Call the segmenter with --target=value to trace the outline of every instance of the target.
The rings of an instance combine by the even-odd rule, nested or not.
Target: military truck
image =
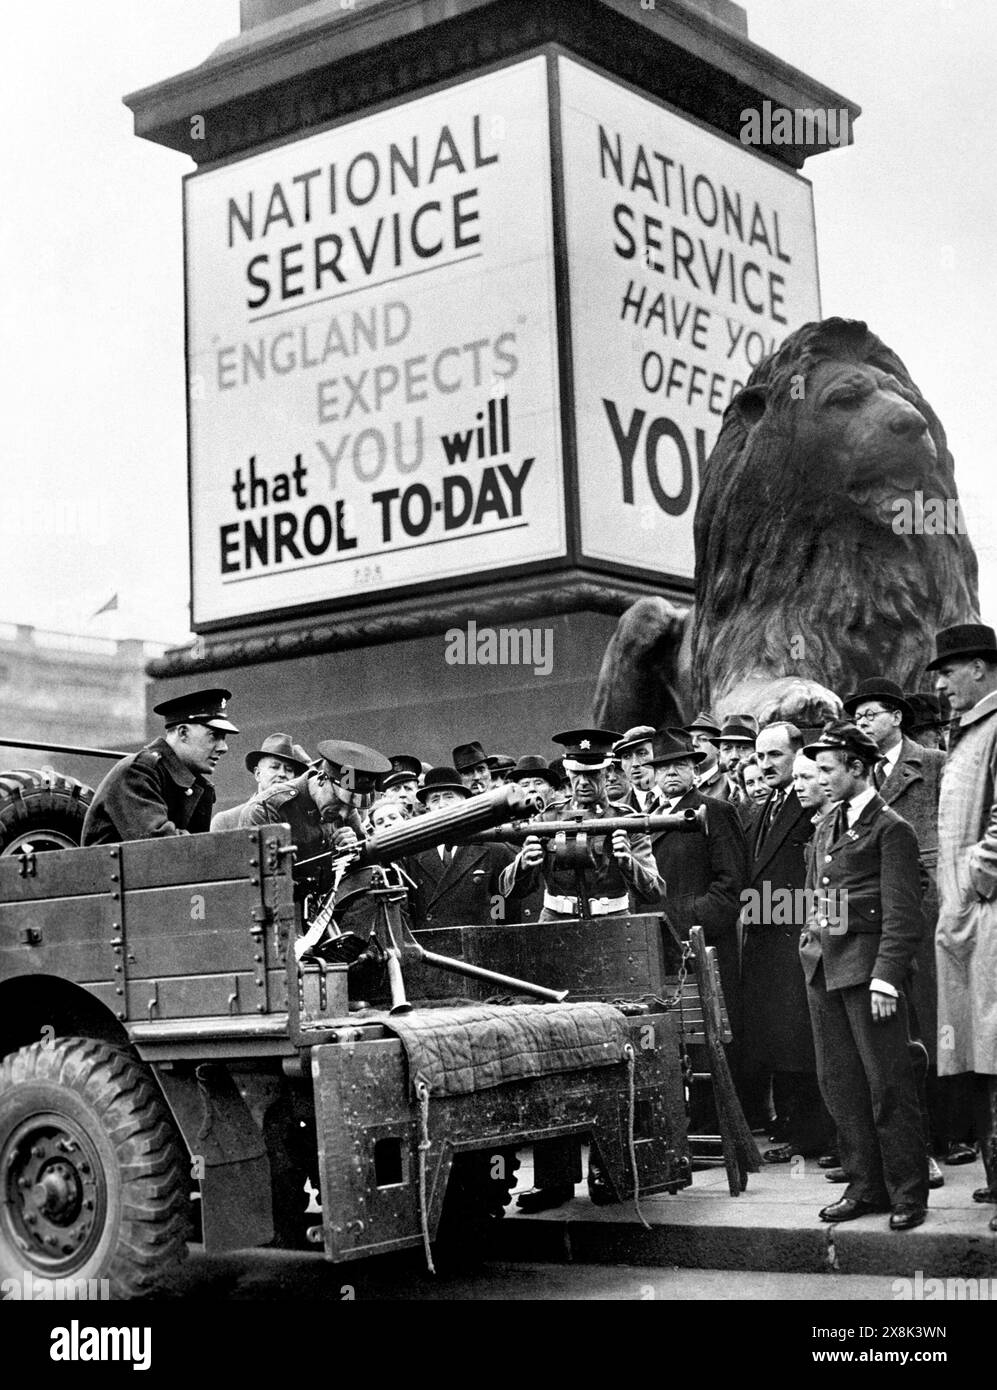
[[[421,1245],[432,1262],[433,1242],[468,1241],[502,1213],[515,1183],[517,1150],[570,1136],[589,1145],[617,1198],[681,1189],[691,1181],[677,1018],[660,1000],[664,972],[660,918],[640,915],[557,925],[497,924],[386,942],[393,989],[382,999],[350,1000],[349,964],[295,955],[306,926],[292,875],[296,852],[286,825],[84,848],[54,847],[35,825],[36,841],[26,832],[10,839],[0,865],[0,1277],[107,1279],[114,1298],[147,1297],[169,1286],[194,1231],[209,1253],[305,1240],[333,1263]],[[445,811],[448,844],[514,813],[516,790],[506,787]],[[435,843],[440,834],[429,815],[373,838],[364,850],[369,862],[384,863]],[[320,1201],[321,1217],[306,1215],[308,1181]]]

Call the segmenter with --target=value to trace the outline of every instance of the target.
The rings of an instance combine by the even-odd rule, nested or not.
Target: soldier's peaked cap
[[[567,772],[596,771],[609,766],[613,744],[623,736],[617,731],[601,729],[584,728],[561,732],[552,736],[552,741],[564,747],[563,765]]]
[[[339,769],[350,768],[355,772],[370,777],[379,777],[391,771],[391,765],[388,759],[375,750],[367,746],[350,742],[337,740],[325,740],[317,745],[318,756]]]
[[[417,780],[424,770],[421,760],[414,755],[404,754],[388,755],[392,773],[405,773]]]
[[[239,733],[238,729],[227,717],[227,703],[231,698],[231,692],[220,687],[188,693],[174,697],[155,706],[154,712],[163,717],[167,729],[182,723],[197,723],[204,724],[220,732]]]
[[[839,750],[845,752],[846,756],[857,757],[873,765],[880,756],[878,745],[854,724],[845,720],[832,720],[825,725],[817,741],[804,747],[802,751],[808,758],[815,759],[819,752],[829,750]]]

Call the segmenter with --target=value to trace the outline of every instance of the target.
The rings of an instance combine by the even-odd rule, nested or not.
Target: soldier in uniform
[[[550,922],[582,916],[621,915],[641,906],[658,904],[666,889],[658,874],[648,835],[618,831],[591,839],[591,865],[582,871],[557,864],[552,845],[530,835],[517,856],[501,876],[500,885],[505,896],[530,893],[543,884],[544,896],[540,922]],[[605,777],[618,733],[597,729],[579,729],[555,735],[552,741],[565,747],[564,768],[570,779],[571,797],[567,806],[548,807],[539,820],[587,819],[634,814],[632,806],[608,800]],[[523,1211],[534,1212],[557,1207],[570,1199],[581,1176],[580,1150],[576,1140],[551,1140],[534,1147],[534,1190],[521,1194],[516,1203]],[[590,1162],[588,1185],[592,1200],[600,1205],[613,1200],[613,1194],[601,1172]]]
[[[391,769],[385,756],[366,746],[338,740],[326,740],[318,745],[318,758],[301,777],[272,787],[244,807],[240,819],[241,827],[286,823],[291,826],[293,843],[297,846],[295,872],[299,895],[317,891],[326,894],[331,883],[330,861],[298,868],[302,861],[312,858],[335,846],[336,831],[349,830],[357,841],[364,835],[359,814],[372,806],[378,780]]]
[[[81,844],[90,845],[208,832],[215,795],[211,780],[218,759],[227,752],[226,734],[240,732],[227,718],[226,709],[230,691],[212,688],[175,697],[156,706],[154,712],[164,717],[165,734],[117,763],[99,784],[85,819]]]
[[[609,836],[595,836],[590,841],[590,864],[582,870],[558,864],[552,844],[534,836],[528,837],[519,853],[502,875],[501,886],[506,895],[531,893],[544,880],[544,905],[540,921],[553,921],[581,916],[620,915],[659,903],[666,890],[659,876],[648,835],[616,830]],[[548,809],[543,819],[588,819],[632,815],[632,807],[608,800],[604,775],[612,757],[612,745],[619,735],[607,730],[581,729],[554,735],[553,741],[565,747],[564,766],[571,780],[571,800],[563,810]]]
[[[310,760],[304,749],[292,741],[290,735],[283,733],[273,733],[263,740],[261,747],[248,753],[245,760],[246,767],[256,782],[255,797],[277,783],[289,781],[305,772]],[[244,803],[214,814],[211,823],[211,831],[231,830],[238,827]]]

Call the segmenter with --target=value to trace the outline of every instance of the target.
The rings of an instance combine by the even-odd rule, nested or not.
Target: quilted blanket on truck
[[[386,1026],[399,1037],[405,1048],[413,1092],[418,1082],[425,1082],[432,1096],[465,1094],[532,1077],[620,1063],[628,1037],[625,1017],[611,1005],[596,1003],[503,1006],[485,1005],[415,1011],[386,1020]]]

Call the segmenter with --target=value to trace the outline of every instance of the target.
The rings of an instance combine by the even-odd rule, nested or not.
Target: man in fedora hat
[[[834,720],[827,724],[818,741],[803,749],[820,767],[820,781],[837,805],[817,826],[807,882],[807,923],[799,945],[812,1021],[821,1089],[836,1127],[841,1166],[849,1181],[843,1198],[821,1209],[820,1219],[834,1224],[890,1209],[890,1230],[907,1230],[924,1222],[928,1193],[928,1158],[914,1070],[910,1055],[905,992],[911,964],[924,931],[917,843],[913,828],[884,802],[871,781],[879,751],[876,743],[850,721]]]
[[[501,753],[488,756],[486,760],[491,774],[493,786],[499,786],[509,780],[509,774],[516,764],[516,759],[507,754]]]
[[[310,760],[304,749],[292,741],[290,735],[283,733],[273,733],[264,739],[259,749],[253,750],[246,755],[245,766],[256,782],[255,797],[273,785],[291,780],[304,773]],[[239,824],[244,802],[214,814],[210,827],[213,832],[235,829]]]
[[[938,877],[940,906],[936,932],[936,960],[938,980],[938,1069],[941,1076],[973,1075],[977,1131],[988,1183],[973,1196],[976,1200],[997,1203],[997,884],[997,640],[993,628],[982,624],[966,624],[942,630],[936,635],[936,656],[927,668],[936,672],[935,690],[947,700],[957,720],[950,733],[948,757],[943,775],[939,806]],[[997,1232],[997,1216],[991,1217],[990,1229]]]
[[[697,788],[705,795],[716,797],[722,788],[724,780],[719,761],[719,746],[718,741],[721,731],[720,725],[709,711],[701,711],[692,722],[684,727],[684,732],[691,741],[694,749],[704,754],[703,762],[697,773]]]
[[[927,928],[916,955],[916,967],[910,985],[911,1024],[916,1048],[924,1050],[916,1068],[919,1076],[930,1149],[936,1141],[942,1152],[959,1162],[975,1156],[965,1143],[971,1124],[971,1102],[965,1083],[953,1079],[940,1085],[936,1070],[937,1012],[937,979],[934,954],[934,935],[937,913],[938,806],[945,753],[924,747],[909,735],[914,712],[901,687],[884,676],[867,677],[843,702],[844,710],[877,746],[878,754],[873,780],[883,800],[913,827],[929,882],[923,902]],[[932,1181],[941,1186],[942,1176],[931,1157]]]
[[[650,839],[658,871],[668,890],[664,910],[679,935],[687,941],[692,925],[702,925],[707,946],[714,945],[733,1038],[730,1065],[737,1076],[741,1036],[740,977],[737,931],[740,897],[747,875],[747,852],[745,838],[734,806],[705,796],[695,788],[696,767],[706,757],[663,729],[653,735],[652,765],[655,770],[661,814],[676,815],[688,809],[707,808],[708,833],[691,835],[667,830],[654,833]]]
[[[442,841],[436,846],[404,860],[402,866],[412,882],[411,899],[413,926],[418,929],[490,924],[498,921],[513,920],[514,901],[507,904],[499,880],[501,872],[513,860],[513,851],[509,846],[495,842],[452,845]],[[454,767],[439,766],[428,770],[418,796],[429,814],[459,804],[473,795]]]
[[[459,773],[462,784],[473,796],[491,789],[494,784],[487,756],[480,742],[473,741],[465,744],[458,745],[452,750],[453,768]]]
[[[98,786],[83,823],[82,845],[102,844],[209,831],[215,794],[211,779],[218,761],[227,751],[227,735],[240,732],[227,716],[228,690],[210,689],[190,693],[159,703],[154,711],[164,719],[164,735],[115,764]]]
[[[730,803],[739,809],[747,800],[746,793],[742,790],[737,774],[741,761],[753,751],[757,732],[757,722],[751,715],[731,715],[725,718],[718,737],[719,762],[723,775],[722,782],[713,794],[718,799]]]

